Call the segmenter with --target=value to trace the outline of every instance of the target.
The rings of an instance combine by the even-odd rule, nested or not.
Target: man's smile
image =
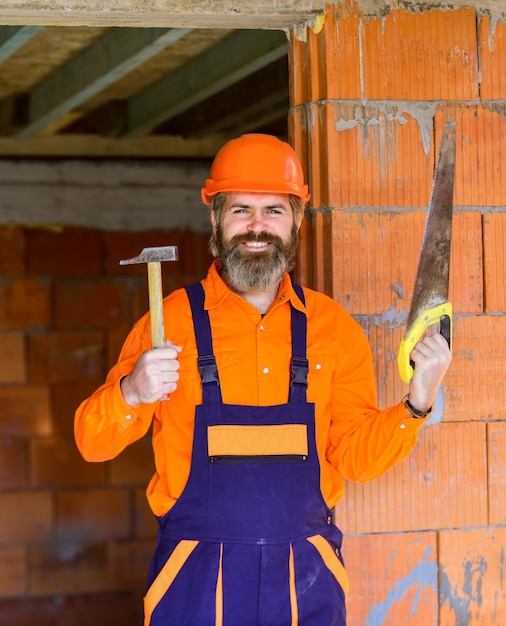
[[[269,243],[271,242],[261,241],[243,241],[242,244],[245,248],[253,250],[261,250],[266,248],[273,244]]]

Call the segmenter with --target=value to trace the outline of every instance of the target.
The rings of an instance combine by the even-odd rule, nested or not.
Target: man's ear
[[[216,234],[217,227],[216,216],[216,212],[212,209],[210,213],[211,213],[210,218],[211,216],[211,222],[213,230],[213,233]]]

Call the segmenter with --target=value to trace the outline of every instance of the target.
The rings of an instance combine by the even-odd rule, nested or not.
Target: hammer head
[[[178,250],[177,246],[164,246],[162,247],[156,247],[144,248],[138,256],[128,259],[120,260],[120,265],[137,264],[155,262],[174,261],[178,260]]]

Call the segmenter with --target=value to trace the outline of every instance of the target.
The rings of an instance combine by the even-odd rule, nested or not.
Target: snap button
[[[269,372],[269,370],[267,367],[263,369],[263,373],[266,374],[270,373]]]
[[[315,369],[318,370],[320,370],[322,366],[320,366],[322,365],[318,363],[315,365]]]
[[[125,419],[130,420],[132,419],[132,416],[130,414],[126,414],[128,415],[125,415]]]
[[[400,426],[401,429],[405,429],[406,427],[406,426],[403,422]]]

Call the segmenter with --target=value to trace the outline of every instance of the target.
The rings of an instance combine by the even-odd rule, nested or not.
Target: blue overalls
[[[331,515],[320,491],[320,469],[316,446],[314,405],[306,401],[308,363],[306,359],[307,320],[305,314],[292,307],[292,368],[288,404],[272,406],[227,405],[222,402],[208,313],[204,309],[204,293],[200,282],[187,287],[193,316],[203,394],[203,403],[196,407],[194,439],[190,475],[184,491],[171,510],[161,519],[157,547],[151,566],[144,606],[146,626],[345,626],[345,597],[348,581],[340,556],[342,533],[331,522]],[[304,301],[302,289],[294,285],[299,297]]]

